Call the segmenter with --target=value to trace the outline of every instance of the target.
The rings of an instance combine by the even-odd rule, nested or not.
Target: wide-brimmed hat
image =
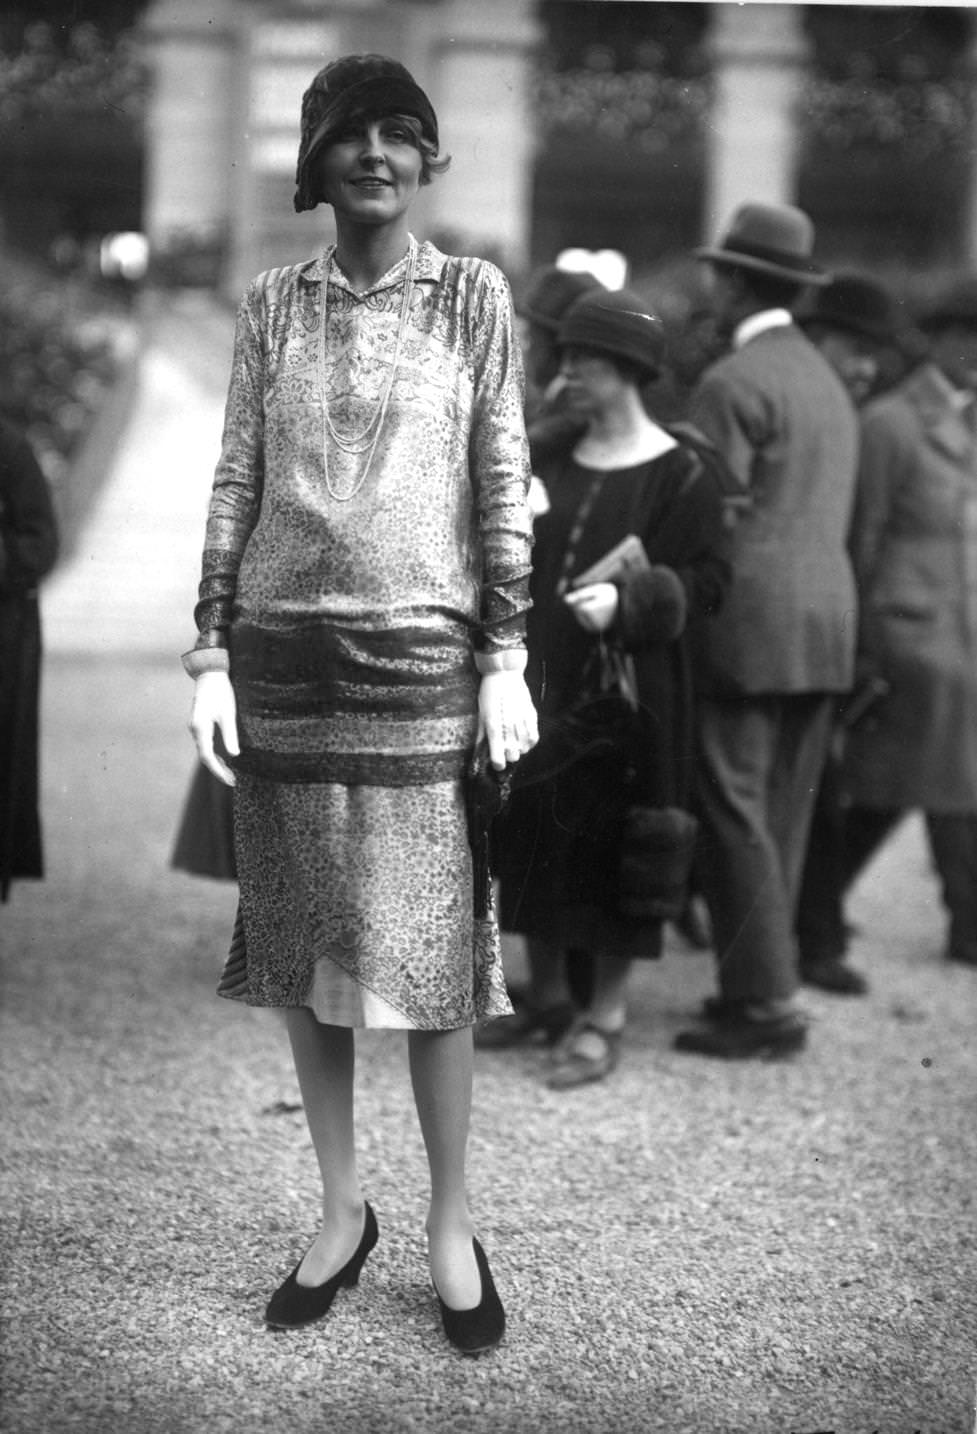
[[[568,271],[552,265],[538,272],[530,282],[529,287],[516,305],[517,312],[531,322],[553,333],[557,331],[561,321],[571,304],[586,293],[604,289],[602,284],[592,273],[581,271]]]
[[[826,285],[832,277],[812,261],[814,226],[808,215],[795,206],[747,203],[735,211],[725,235],[718,246],[702,246],[694,251],[696,258],[720,265],[736,267],[801,285]]]
[[[957,326],[977,329],[977,276],[968,276],[950,283],[929,307],[924,308],[917,321],[919,328],[927,332],[943,328]]]
[[[628,290],[590,292],[577,299],[566,312],[557,332],[557,342],[560,347],[575,346],[629,361],[643,370],[651,377],[659,373],[665,358],[666,344],[664,326],[640,296]]]
[[[312,180],[312,163],[324,144],[355,115],[366,113],[377,115],[396,113],[411,116],[419,122],[422,134],[437,151],[439,143],[437,119],[428,97],[401,63],[378,54],[369,53],[346,56],[331,62],[318,72],[303,95],[301,110],[301,133],[296,172],[295,210],[299,212],[315,208],[322,198]]]
[[[841,330],[883,344],[896,343],[906,324],[899,306],[886,288],[878,282],[853,273],[837,274],[828,285],[818,288],[807,306],[797,314],[797,321],[802,327],[818,324]]]

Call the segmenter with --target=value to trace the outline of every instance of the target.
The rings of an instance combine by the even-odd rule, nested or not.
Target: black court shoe
[[[265,1313],[266,1324],[275,1329],[294,1329],[313,1323],[327,1313],[339,1289],[343,1287],[351,1288],[357,1284],[363,1264],[378,1240],[378,1227],[374,1212],[369,1203],[365,1202],[364,1230],[358,1246],[351,1258],[334,1276],[317,1286],[307,1286],[298,1283],[296,1278],[301,1261],[272,1296]]]
[[[478,1240],[473,1238],[473,1247],[481,1282],[481,1298],[478,1305],[469,1309],[457,1310],[446,1305],[434,1287],[439,1301],[445,1335],[451,1344],[464,1354],[474,1356],[494,1348],[502,1339],[505,1329],[505,1312],[495,1286],[486,1255]]]

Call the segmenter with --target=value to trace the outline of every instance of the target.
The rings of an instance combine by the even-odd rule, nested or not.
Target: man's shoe
[[[679,1051],[729,1059],[746,1059],[751,1058],[772,1059],[791,1054],[803,1048],[807,1038],[807,1026],[800,1017],[792,1015],[771,1020],[756,1020],[744,1015],[698,1029],[679,1032],[675,1039],[674,1048]]]
[[[802,961],[800,967],[800,976],[803,983],[837,994],[848,995],[861,995],[866,993],[869,983],[841,957],[823,957],[815,960]]]
[[[706,997],[702,1004],[702,1016],[708,1021],[719,1024],[738,1020],[745,1014],[746,1002],[738,999],[729,999],[719,995]]]

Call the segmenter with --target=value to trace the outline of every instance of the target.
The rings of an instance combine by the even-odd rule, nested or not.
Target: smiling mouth
[[[375,188],[390,187],[390,182],[380,177],[371,175],[355,179],[351,182],[355,187],[370,188]]]

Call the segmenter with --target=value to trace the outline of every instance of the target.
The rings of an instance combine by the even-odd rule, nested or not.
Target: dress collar
[[[439,283],[447,257],[427,240],[418,245],[415,273],[415,282]],[[331,261],[335,246],[330,244],[324,251],[300,267],[299,276],[302,281],[314,284],[322,283],[324,265]],[[383,276],[367,292],[374,292],[398,283],[402,277],[401,269],[406,259],[406,255]],[[330,283],[338,283],[342,288],[350,289],[348,282],[337,266],[333,264],[330,276]]]

